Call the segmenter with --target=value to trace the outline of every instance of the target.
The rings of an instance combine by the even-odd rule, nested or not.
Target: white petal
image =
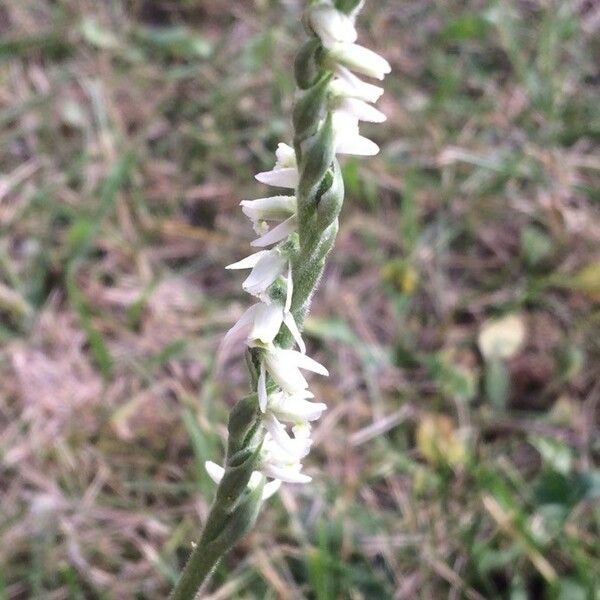
[[[305,421],[315,421],[319,419],[324,411],[327,410],[327,406],[323,403],[310,402],[304,399],[298,397],[282,395],[282,399],[276,404],[273,400],[273,396],[270,397],[269,405],[269,409],[280,419],[287,422],[297,423]]]
[[[280,488],[282,484],[282,481],[276,479],[267,483],[266,483],[263,489],[263,493],[262,497],[263,501],[268,499],[274,495]]]
[[[360,156],[370,156],[379,153],[379,147],[372,141],[360,135],[358,120],[356,117],[343,112],[336,111],[333,116],[333,123],[336,147],[336,152],[343,154],[352,154]]]
[[[250,243],[254,247],[265,247],[279,242],[287,238],[291,234],[297,230],[297,218],[295,214],[293,216],[252,242]]]
[[[284,318],[283,313],[283,308],[279,305],[275,303],[267,304],[258,304],[254,316],[253,327],[247,337],[251,340],[257,340],[265,344],[270,344],[275,338],[279,332]]]
[[[267,429],[273,440],[279,449],[283,451],[288,456],[298,461],[308,455],[312,442],[309,438],[303,438],[297,439],[290,437],[285,428],[277,419],[273,414],[267,412],[264,422]]]
[[[311,425],[307,422],[302,422],[304,423],[299,423],[294,426],[292,430],[296,439],[310,439],[311,433]]]
[[[282,220],[287,218],[295,213],[297,204],[295,196],[289,196],[282,195],[254,200],[243,200],[240,204],[245,215],[253,221],[262,220]]]
[[[381,123],[386,121],[387,119],[386,115],[369,104],[362,100],[354,98],[343,98],[340,103],[337,109],[360,120],[375,123]]]
[[[338,64],[335,70],[338,77],[330,85],[330,90],[335,94],[360,99],[367,102],[375,102],[384,94],[384,89],[380,87],[363,81],[348,69]]]
[[[280,169],[285,168],[296,168],[297,166],[296,156],[294,148],[287,144],[283,143],[279,143],[276,152],[276,168]]]
[[[219,465],[211,461],[205,461],[205,468],[209,476],[215,484],[219,485],[225,473],[225,469]]]
[[[221,365],[229,356],[233,347],[239,345],[246,341],[252,329],[254,321],[259,305],[254,305],[245,311],[243,315],[225,335],[219,346],[217,362]]]
[[[310,12],[310,22],[313,29],[323,43],[324,47],[329,47],[338,42],[352,43],[356,41],[357,37],[357,33],[352,19],[331,6],[323,5],[313,8]]]
[[[338,141],[336,141],[336,154],[342,154],[360,156],[374,156],[378,154],[380,150],[379,146],[371,140],[365,137],[359,135],[354,137],[342,138]]]
[[[384,79],[385,75],[391,72],[391,67],[386,59],[369,49],[356,44],[335,44],[330,51],[333,58],[340,63],[351,69],[359,72],[363,74],[380,80]]]
[[[257,391],[259,403],[260,410],[264,413],[266,409],[268,402],[268,396],[266,386],[266,370],[264,362],[262,362],[260,368],[260,372],[258,382]]]
[[[297,187],[299,180],[299,176],[297,168],[294,167],[290,168],[285,168],[275,169],[271,171],[258,173],[255,177],[260,182],[269,185],[279,187],[295,189]]]
[[[211,461],[205,461],[205,468],[210,478],[218,485],[219,485],[223,478],[226,469]],[[263,491],[262,499],[265,500],[271,497],[280,489],[282,481],[275,480],[265,484]],[[254,471],[251,476],[248,485],[251,490],[256,489],[263,479],[264,475],[258,471]]]
[[[237,322],[228,331],[224,336],[223,343],[227,343],[231,339],[242,339],[246,338],[254,322],[257,311],[260,305],[256,304],[246,310]],[[243,333],[247,330],[247,333]]]
[[[359,120],[353,116],[343,112],[335,111],[332,117],[332,122],[335,139],[337,142],[343,139],[353,138],[359,136]]]
[[[254,295],[259,295],[266,291],[269,286],[283,273],[286,263],[286,258],[276,251],[266,251],[242,285],[245,290]]]
[[[293,316],[290,312],[285,312],[284,317],[284,322],[292,335],[295,341],[300,349],[301,353],[306,354],[306,346],[303,340],[300,332],[295,320]]]
[[[289,359],[294,361],[299,368],[311,371],[324,376],[329,376],[328,370],[322,365],[313,359],[304,354],[291,350],[284,350],[283,352],[289,353],[293,354],[293,358]]]
[[[286,354],[287,350],[275,349],[267,352],[265,357],[266,367],[276,383],[285,391],[291,394],[302,391],[308,387],[308,384],[298,368],[293,355]]]
[[[262,470],[265,475],[275,478],[287,483],[309,483],[312,479],[312,478],[299,472],[296,470],[277,465],[265,464]]]
[[[229,265],[224,268],[231,270],[238,270],[249,269],[255,267],[262,257],[263,257],[269,252],[263,250],[245,258],[235,263]]]
[[[257,471],[253,471],[251,475],[248,483],[248,487],[252,490],[256,489],[261,483],[263,480],[264,476],[261,472]]]

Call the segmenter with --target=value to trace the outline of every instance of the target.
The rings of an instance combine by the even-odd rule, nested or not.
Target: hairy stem
[[[170,600],[192,600],[218,563],[221,557],[215,553],[208,552],[202,538],[194,549],[175,588],[170,596]]]

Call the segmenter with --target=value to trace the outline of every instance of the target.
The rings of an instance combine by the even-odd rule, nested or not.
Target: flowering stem
[[[253,393],[236,404],[229,418],[227,454],[224,467],[206,462],[207,472],[219,486],[201,537],[171,595],[171,600],[192,600],[220,560],[253,527],[263,501],[277,490],[282,483],[305,483],[312,479],[302,472],[301,462],[311,448],[310,424],[319,418],[327,406],[315,402],[300,368],[327,376],[327,369],[306,355],[301,330],[339,228],[338,218],[344,201],[344,182],[336,154],[373,155],[379,147],[359,134],[358,120],[383,121],[386,117],[372,106],[384,90],[359,79],[351,70],[380,79],[390,70],[386,60],[356,43],[354,21],[365,0],[308,0],[305,22],[311,37],[300,50],[295,61],[295,77],[300,93],[293,112],[294,148],[280,143],[275,169],[256,176],[262,183],[295,190],[295,196],[276,196],[241,202],[244,213],[252,220],[259,237],[252,245],[263,249],[227,268],[252,270],[243,287],[261,301],[251,306],[225,337],[221,350],[226,350],[235,341],[247,344],[246,359]],[[272,228],[272,221],[283,221]]]

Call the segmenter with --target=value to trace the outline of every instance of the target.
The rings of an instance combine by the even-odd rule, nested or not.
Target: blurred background
[[[360,42],[385,55],[394,67],[380,105],[389,123],[364,129],[383,149],[377,159],[344,161],[347,195],[339,239],[307,325],[308,350],[332,372],[330,379],[313,378],[313,388],[329,406],[307,466],[314,483],[287,487],[264,508],[255,531],[225,559],[203,597],[216,599],[523,599],[597,600],[600,595],[600,4],[593,0],[370,0],[359,22]],[[204,522],[214,489],[203,468],[204,460],[222,461],[227,411],[248,390],[243,361],[233,361],[219,374],[213,361],[221,337],[251,302],[241,291],[242,276],[223,267],[247,254],[253,231],[239,210],[238,201],[266,195],[252,175],[272,167],[276,143],[290,140],[293,55],[305,36],[298,21],[303,2],[292,0],[0,0],[0,599],[164,599]]]

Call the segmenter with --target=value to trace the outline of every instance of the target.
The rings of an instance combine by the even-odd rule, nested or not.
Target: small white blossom
[[[257,174],[256,179],[260,182],[271,186],[295,189],[299,181],[299,174],[296,162],[295,150],[285,143],[280,143],[276,152],[276,163],[274,167],[271,171],[263,172]]]
[[[311,482],[312,478],[301,473],[302,468],[302,464],[299,459],[291,456],[282,450],[280,446],[273,440],[270,434],[268,434],[263,444],[261,466],[261,470],[264,475],[288,483],[306,483]]]
[[[271,376],[277,385],[284,391],[292,395],[306,390],[309,385],[299,369],[308,370],[325,376],[329,375],[327,369],[321,364],[302,353],[297,351],[279,348],[275,346],[270,346],[265,353],[262,365],[262,369],[267,371]],[[266,386],[262,391],[259,384],[259,396],[262,393],[266,399]]]
[[[386,115],[366,102],[357,98],[339,97],[333,101],[334,107],[336,111],[362,121],[377,123],[385,122],[387,119]]]
[[[255,177],[260,182],[270,186],[294,189],[297,187],[299,180],[299,176],[297,168],[282,168],[278,169],[274,169],[270,171],[258,173]]]
[[[311,9],[310,14],[310,24],[315,33],[317,34],[326,48],[331,47],[338,43],[354,43],[357,38],[357,33],[354,24],[354,20],[350,17],[331,6],[332,5],[322,4]]]
[[[303,353],[307,350],[293,315],[278,303],[273,302],[269,303],[258,303],[250,307],[226,334],[219,348],[219,363],[227,357],[231,348],[244,342],[248,347],[267,346],[272,343],[280,331],[283,324],[289,329],[295,341]]]
[[[286,270],[288,260],[278,248],[271,250],[264,250],[256,253],[238,262],[227,266],[226,269],[234,270],[253,269],[242,285],[243,289],[249,293],[258,297],[264,297],[268,289]]]
[[[279,420],[290,423],[297,424],[318,420],[327,408],[326,404],[308,401],[315,396],[307,390],[291,395],[282,392],[279,392],[269,395],[267,407],[268,412],[274,414]]]
[[[257,309],[253,320],[253,324],[248,336],[248,342],[251,346],[257,342],[267,345],[271,344],[279,332],[284,318],[284,314],[283,307],[275,303],[266,304],[266,303],[257,304]]]
[[[275,168],[296,168],[297,166],[296,154],[294,148],[287,144],[283,143],[279,143],[276,152],[276,163]]]
[[[294,233],[297,229],[298,224],[296,215],[295,214],[272,229],[266,232],[257,239],[251,242],[251,246],[263,248],[280,242],[288,238],[290,234]]]
[[[219,465],[211,461],[205,461],[205,468],[212,481],[218,485],[219,485],[223,478],[225,473],[225,469]],[[275,494],[281,486],[282,480],[275,480],[270,482],[265,483],[263,490],[262,499],[266,500]],[[256,489],[261,483],[265,476],[258,471],[254,471],[251,476],[247,487],[251,490]]]
[[[264,233],[263,228],[265,222],[278,221],[282,221],[294,215],[297,209],[297,202],[295,196],[272,196],[274,197],[263,198],[255,200],[244,200],[240,203],[243,212],[252,222],[255,232],[259,234]]]
[[[362,74],[376,79],[383,80],[385,76],[391,72],[391,67],[387,60],[373,51],[357,44],[351,44],[337,43],[329,49],[330,57],[339,64]]]
[[[336,153],[360,156],[372,156],[378,154],[379,150],[379,146],[372,141],[365,137],[360,135],[359,128],[358,119],[344,113],[336,112],[333,115],[333,124]]]
[[[329,87],[330,91],[336,95],[359,99],[367,102],[374,103],[383,95],[384,89],[378,86],[363,81],[348,69],[338,64],[335,69],[336,78],[331,83]]]
[[[296,439],[311,439],[311,431],[312,429],[310,423],[306,422],[295,424],[292,428],[293,433]]]
[[[266,413],[264,419],[266,428],[272,439],[274,444],[289,457],[300,460],[309,454],[312,443],[311,437],[291,437],[286,430],[285,426],[271,413]]]

